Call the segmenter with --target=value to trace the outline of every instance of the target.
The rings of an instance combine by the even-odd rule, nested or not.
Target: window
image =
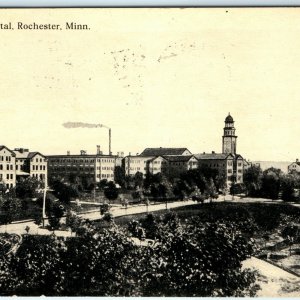
[[[10,177],[10,179],[13,179],[13,174],[11,174]]]
[[[9,174],[6,174],[6,179],[9,179]]]
[[[9,170],[9,165],[7,165],[7,170]]]
[[[13,165],[10,165],[10,170],[13,170]]]
[[[228,173],[232,173],[232,169],[228,169]]]
[[[20,166],[16,165],[16,170],[18,170],[18,167]]]

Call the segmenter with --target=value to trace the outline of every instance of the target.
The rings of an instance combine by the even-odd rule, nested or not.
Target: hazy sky
[[[220,152],[225,117],[229,111],[234,118],[238,137],[237,151],[249,160],[270,160],[291,161],[300,156],[300,128],[299,124],[300,92],[300,8],[282,9],[148,9],[0,10],[1,23],[12,22],[16,28],[16,22],[47,24],[60,24],[63,30],[54,31],[40,30],[0,30],[0,54],[1,66],[0,79],[1,143],[11,148],[24,147],[47,154],[78,153],[82,149],[95,154],[96,144],[100,144],[104,152],[108,152],[108,130],[104,128],[90,128],[68,129],[61,125],[66,122],[100,123],[112,128],[112,152],[139,153],[146,147],[186,147],[195,153],[214,151]],[[65,21],[89,25],[90,31],[65,30]]]

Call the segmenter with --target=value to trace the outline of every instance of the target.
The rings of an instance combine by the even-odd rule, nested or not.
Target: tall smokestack
[[[101,154],[100,149],[100,145],[97,145],[97,155],[100,155]]]
[[[111,148],[111,128],[109,128],[109,155],[112,155]]]

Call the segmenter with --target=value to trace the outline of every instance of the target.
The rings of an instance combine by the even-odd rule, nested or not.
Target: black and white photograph
[[[162,8],[54,8],[0,9],[0,120],[1,130],[0,153],[0,296],[118,297],[300,297],[300,160],[300,129],[299,125],[300,93],[300,8],[225,8]]]

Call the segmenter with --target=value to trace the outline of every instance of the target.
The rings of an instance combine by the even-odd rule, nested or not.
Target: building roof
[[[231,113],[229,113],[225,120],[226,123],[233,123],[234,121],[231,115],[229,114]]]
[[[220,160],[224,160],[228,158],[229,157],[233,158],[235,157],[231,154],[215,153],[205,153],[201,154],[194,154],[195,157],[199,160],[215,160],[213,159]]]
[[[28,157],[29,158],[31,159],[32,158],[37,155],[42,155],[40,156],[47,157],[39,152],[29,152]]]
[[[298,164],[296,165],[300,166],[300,162],[298,161],[292,163],[287,167],[289,167],[294,164]]]
[[[12,156],[15,156],[15,153],[4,145],[0,145],[0,150],[5,149],[12,153]]]
[[[161,148],[147,148],[139,155],[142,156],[155,156],[172,155],[182,155],[186,150],[190,152],[187,148],[165,148],[159,147]]]
[[[192,158],[196,156],[193,155],[179,155],[175,156],[162,156],[166,159],[171,162],[187,162]]]
[[[61,155],[47,155],[44,157],[51,158],[84,158],[103,158],[101,157],[108,158],[119,158],[115,155],[97,154],[83,154],[85,155],[77,154],[65,154]]]
[[[15,153],[17,159],[32,159],[33,157],[37,155],[42,155],[40,156],[45,157],[45,155],[44,155],[39,152],[30,152],[26,149],[21,149],[21,152],[19,149],[16,149],[12,151]]]

